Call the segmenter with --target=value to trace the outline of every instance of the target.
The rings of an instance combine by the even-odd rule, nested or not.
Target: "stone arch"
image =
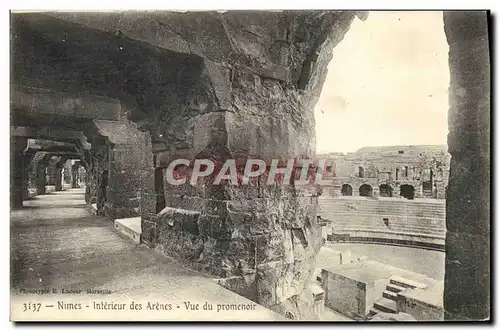
[[[359,194],[360,196],[371,197],[373,196],[373,189],[371,185],[367,184],[364,184],[359,187]]]
[[[415,188],[411,185],[405,184],[400,186],[400,196],[411,200],[415,198]]]
[[[351,185],[349,184],[343,184],[341,190],[341,191],[342,196],[352,196],[353,194],[353,189]]]
[[[393,195],[393,189],[390,185],[386,184],[381,184],[379,187],[380,196],[383,197],[392,197]]]

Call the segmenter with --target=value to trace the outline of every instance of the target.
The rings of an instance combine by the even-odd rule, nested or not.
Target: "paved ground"
[[[282,318],[269,310],[259,306],[251,310],[246,310],[254,303],[215,284],[212,280],[186,268],[155,251],[136,245],[116,232],[109,220],[90,214],[85,206],[83,189],[72,189],[40,196],[25,202],[25,208],[11,212],[11,314],[13,320],[75,319],[142,320],[274,320]],[[142,304],[142,310],[108,310],[96,309],[94,304],[102,301],[127,302],[127,308],[132,301]],[[21,290],[57,289],[58,294],[47,295],[21,294]],[[24,303],[41,303],[42,309],[37,313],[24,312]],[[86,295],[87,289],[110,290],[113,294],[106,295],[100,294]],[[200,304],[199,310],[186,309],[186,301]],[[61,294],[61,290],[82,290],[81,294]],[[228,304],[245,304],[247,308],[224,306]],[[69,303],[81,303],[82,309],[74,309]],[[212,310],[203,309],[204,302],[212,304]]]
[[[335,244],[327,244],[328,247],[338,251],[350,251],[353,257],[357,257],[366,256],[373,260],[426,275],[436,280],[440,281],[444,280],[445,258],[445,253],[440,251],[434,251],[430,250],[388,245],[348,243],[339,243]]]

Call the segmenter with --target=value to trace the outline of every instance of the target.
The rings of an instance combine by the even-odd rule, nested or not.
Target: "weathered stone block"
[[[198,220],[200,216],[200,212],[196,211],[182,209],[176,208],[166,207],[158,213],[157,218],[159,224],[166,224],[171,227],[173,231],[184,232],[197,236],[199,235]]]
[[[226,224],[226,219],[219,217],[221,216],[215,215],[204,214],[199,217],[198,222],[198,226],[200,235],[205,237],[209,237],[217,239],[229,240],[233,237],[233,233],[230,228]]]

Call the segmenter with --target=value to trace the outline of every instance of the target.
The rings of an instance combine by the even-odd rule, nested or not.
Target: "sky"
[[[356,18],[343,40],[334,50],[320,98],[315,108],[317,153],[334,152],[353,152],[365,146],[446,144],[448,129],[447,121],[449,73],[448,64],[448,47],[444,32],[441,12],[370,12],[366,22]]]

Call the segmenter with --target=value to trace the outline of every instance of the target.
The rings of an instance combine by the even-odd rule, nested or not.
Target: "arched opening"
[[[400,196],[405,198],[408,199],[414,199],[415,195],[415,190],[413,186],[405,184],[406,185],[401,185],[400,190]]]
[[[342,196],[352,196],[353,190],[352,186],[348,184],[343,184],[342,187],[341,192]]]
[[[367,184],[364,184],[360,186],[359,191],[359,195],[362,196],[368,197],[372,197],[373,191],[372,187],[371,186]]]
[[[364,178],[365,172],[364,174],[364,169],[363,167],[359,167],[358,170],[358,177],[363,178]]]
[[[387,184],[382,184],[379,186],[380,196],[383,197],[392,197],[393,195],[393,191],[392,187]]]

